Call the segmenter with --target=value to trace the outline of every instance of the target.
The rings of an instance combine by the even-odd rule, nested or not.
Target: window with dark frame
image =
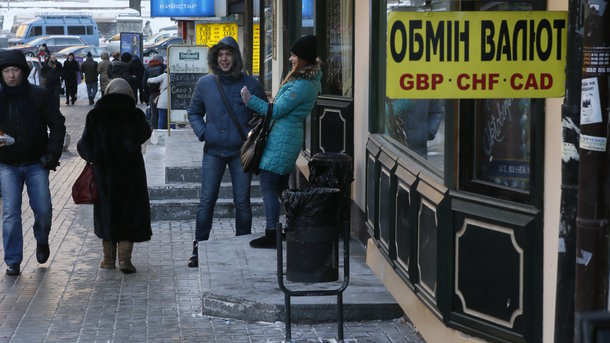
[[[461,100],[459,118],[460,127],[459,140],[459,189],[506,200],[532,204],[534,200],[532,193],[535,182],[534,158],[535,118],[541,118],[543,99],[506,99]],[[485,11],[526,11],[535,9],[535,2],[520,1],[514,2],[505,1],[501,2],[477,2],[467,1],[462,3],[462,10]]]

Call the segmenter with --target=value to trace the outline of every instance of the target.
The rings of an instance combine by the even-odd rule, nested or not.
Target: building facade
[[[287,64],[287,51],[291,41],[306,33],[316,34],[319,39],[318,52],[325,64],[322,94],[307,123],[302,153],[297,162],[299,172],[307,177],[307,163],[317,152],[346,152],[354,158],[354,181],[352,185],[352,234],[366,244],[368,264],[392,294],[428,342],[496,341],[519,342],[554,341],[562,150],[561,97],[511,97],[426,99],[393,97],[387,86],[389,53],[388,22],[396,12],[517,12],[526,17],[530,11],[567,11],[567,1],[390,1],[329,0],[325,1],[264,1],[274,28],[272,64],[274,93]]]

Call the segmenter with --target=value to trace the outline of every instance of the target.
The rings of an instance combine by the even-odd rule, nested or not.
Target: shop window
[[[274,58],[276,58],[275,32],[274,28],[276,15],[276,8],[273,0],[265,0],[264,5],[264,46],[262,47],[264,59],[264,69],[263,82],[266,93],[271,95],[272,91],[272,63]]]
[[[531,191],[535,189],[535,168],[536,136],[544,126],[543,119],[543,99],[512,99],[501,99],[461,100],[460,105],[460,164],[459,173],[460,189],[513,201],[531,203],[535,201]],[[533,2],[465,2],[461,5],[465,10],[488,11],[525,11],[537,9]]]
[[[466,190],[514,201],[532,202],[531,194],[534,171],[533,161],[534,129],[537,125],[534,119],[542,117],[542,100],[522,99],[485,99],[466,101],[462,102],[460,117],[461,128],[460,139],[460,188]]]
[[[451,100],[439,99],[425,99],[391,98],[387,96],[387,89],[383,107],[383,133],[395,142],[417,156],[424,159],[426,164],[440,172],[444,171],[445,157],[445,118],[452,115],[455,102]],[[387,1],[387,15],[395,11],[445,11],[452,10],[456,3],[452,1],[397,1]],[[386,36],[386,45],[389,40]],[[383,51],[388,51],[387,47]]]
[[[353,94],[353,37],[353,0],[327,0],[325,4],[327,36],[325,40],[327,53],[325,78],[326,80],[325,94],[352,98]]]

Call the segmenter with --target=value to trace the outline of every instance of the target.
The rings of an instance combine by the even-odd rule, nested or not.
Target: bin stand
[[[291,323],[290,296],[326,296],[337,295],[338,317],[338,336],[339,342],[343,342],[343,326],[344,322],[343,315],[343,291],[347,288],[349,281],[349,250],[350,232],[348,223],[346,220],[341,224],[343,227],[344,277],[342,285],[339,288],[327,290],[323,289],[313,290],[293,290],[289,289],[284,285],[283,262],[283,253],[281,233],[282,231],[282,224],[278,223],[276,227],[277,266],[277,273],[279,286],[284,293],[285,303],[285,310],[286,342],[291,342]]]

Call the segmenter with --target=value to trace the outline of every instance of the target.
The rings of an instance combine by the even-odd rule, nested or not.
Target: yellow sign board
[[[238,27],[237,23],[209,23],[205,24],[196,24],[196,45],[205,45],[210,48],[223,38],[227,36],[232,36],[238,42]]]
[[[389,98],[535,98],[562,97],[565,92],[565,67],[567,47],[567,12],[540,11],[520,12],[413,12],[395,11],[388,14],[387,45],[386,93]]]
[[[260,70],[260,24],[253,24],[253,31],[252,54],[252,74],[259,74]]]

